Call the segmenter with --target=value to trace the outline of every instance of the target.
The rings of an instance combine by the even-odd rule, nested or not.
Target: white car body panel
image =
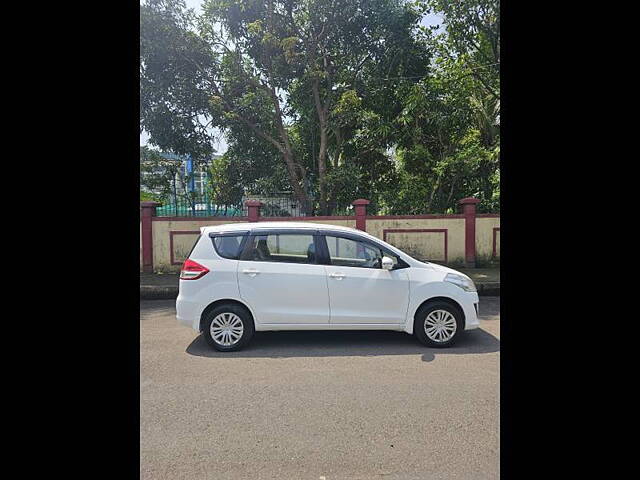
[[[407,269],[391,270],[338,266],[324,266],[329,290],[329,303],[331,314],[330,325],[345,324],[402,324],[406,323],[407,308],[409,304],[409,283]]]
[[[468,292],[444,279],[448,273],[464,274],[437,264],[420,262],[395,247],[364,232],[346,227],[305,222],[261,222],[257,223],[238,223],[201,228],[201,236],[188,258],[211,270],[198,280],[179,280],[179,296],[176,301],[177,321],[200,332],[200,319],[206,308],[216,301],[231,300],[244,304],[253,315],[256,331],[275,330],[393,330],[413,333],[414,315],[423,302],[436,297],[442,297],[455,301],[463,311],[465,319],[465,331],[479,327],[476,309],[479,300],[477,292]],[[317,230],[349,233],[383,246],[397,255],[408,264],[409,268],[390,270],[326,265],[225,259],[217,254],[208,233],[246,232],[255,229]],[[341,273],[345,276],[340,279],[331,274]]]
[[[238,261],[238,283],[241,298],[260,314],[254,319],[258,330],[262,330],[264,326],[276,324],[304,324],[329,325],[329,306],[324,266],[320,265],[251,261]]]
[[[197,280],[179,280],[179,293],[176,303],[177,318],[182,324],[190,326],[196,330],[200,329],[200,317],[207,306],[217,300],[228,299],[242,302],[238,287],[237,272],[238,260],[199,258],[191,259],[211,270],[205,276]]]

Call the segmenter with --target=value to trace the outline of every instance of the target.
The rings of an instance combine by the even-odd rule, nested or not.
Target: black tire
[[[203,330],[202,333],[208,344],[216,350],[224,352],[236,351],[241,349],[249,342],[253,335],[255,330],[252,315],[245,307],[235,304],[223,304],[207,312],[203,318],[202,326]],[[229,313],[237,315],[242,323],[243,331],[239,340],[235,343],[231,345],[223,345],[214,340],[211,334],[211,324],[215,318],[224,313]]]
[[[464,330],[464,316],[461,309],[447,302],[441,301],[435,301],[422,306],[415,315],[414,330],[414,334],[420,342],[427,346],[437,348],[444,348],[452,346],[457,340]],[[456,325],[456,330],[452,337],[446,341],[435,341],[428,337],[425,330],[425,321],[428,315],[437,310],[443,310],[449,313],[454,317]]]

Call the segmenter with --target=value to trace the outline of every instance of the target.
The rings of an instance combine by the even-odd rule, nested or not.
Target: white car
[[[291,330],[393,330],[415,335],[420,342],[430,347],[446,347],[452,345],[463,331],[478,328],[478,295],[474,284],[468,276],[447,267],[417,260],[389,244],[359,230],[331,225],[301,222],[261,222],[228,224],[201,228],[201,233],[181,270],[176,308],[178,321],[202,333],[212,347],[220,351],[235,351],[246,345],[256,331]]]

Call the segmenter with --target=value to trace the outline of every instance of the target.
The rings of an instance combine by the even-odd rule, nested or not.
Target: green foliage
[[[142,191],[141,189],[140,194],[140,201],[151,201],[160,202],[161,200],[160,196],[156,194],[148,192]]]
[[[208,101],[210,94],[211,77],[214,73],[214,59],[208,47],[193,30],[195,19],[193,11],[187,10],[183,0],[147,0],[140,8],[140,127],[149,133],[151,144],[164,151],[169,151],[179,154],[189,154],[196,160],[210,156],[213,152],[211,137],[207,127],[210,116]]]
[[[474,0],[458,2],[443,0],[205,0],[201,17],[186,9],[184,0],[147,0],[141,7],[141,126],[150,133],[151,143],[166,151],[191,154],[195,159],[208,158],[212,152],[212,127],[225,132],[229,151],[212,165],[211,193],[218,204],[234,204],[246,193],[264,194],[293,189],[298,200],[312,201],[318,213],[346,212],[354,198],[364,197],[371,200],[370,211],[395,214],[457,212],[459,198],[476,195],[481,200],[480,211],[499,211],[499,170],[500,153],[499,0]],[[441,16],[443,30],[421,27],[420,18],[428,12]]]
[[[229,156],[225,155],[213,160],[210,169],[210,192],[213,203],[217,205],[237,205],[241,203],[242,197],[244,192],[241,180],[241,176],[236,164],[230,161]]]
[[[476,255],[476,268],[500,268],[500,257],[495,258],[489,255]]]
[[[179,176],[180,166],[179,162],[167,160],[160,156],[159,152],[150,148],[145,146],[140,146],[140,176],[141,192],[146,191],[148,196],[153,192],[158,192],[155,196],[157,201],[165,201],[171,198],[177,188],[177,177]]]
[[[425,43],[434,53],[434,67],[429,77],[402,90],[404,108],[397,117],[399,165],[401,182],[399,196],[387,195],[385,206],[389,211],[420,211],[416,196],[422,197],[423,212],[455,212],[458,199],[468,196],[474,196],[480,199],[479,211],[499,211],[499,2],[495,0],[476,0],[461,2],[451,2],[443,0],[415,2],[422,12],[437,13],[443,17],[444,31],[439,33],[423,28],[421,34]]]

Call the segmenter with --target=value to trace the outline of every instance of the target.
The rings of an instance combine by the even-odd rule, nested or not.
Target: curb
[[[147,299],[158,300],[162,299],[167,300],[174,300],[177,298],[179,289],[177,286],[160,286],[140,285],[140,299]]]
[[[500,282],[489,282],[485,283],[476,283],[477,290],[479,296],[500,296]]]
[[[174,286],[162,286],[140,285],[140,299],[153,300],[175,300],[178,295],[178,287]],[[491,283],[480,283],[476,284],[479,296],[500,296],[500,282],[493,282]]]

